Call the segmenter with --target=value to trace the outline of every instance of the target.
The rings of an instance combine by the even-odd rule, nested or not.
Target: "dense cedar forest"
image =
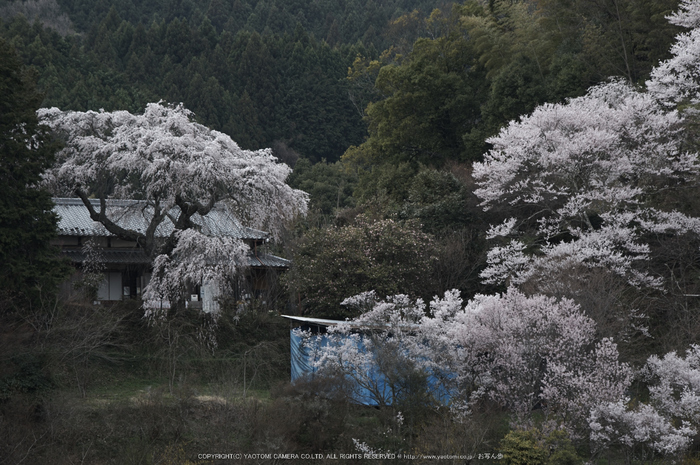
[[[497,457],[511,464],[654,463],[700,464],[700,363],[700,248],[698,135],[699,0],[471,0],[460,2],[413,0],[0,0],[0,259],[0,455],[13,463],[84,463],[185,464],[224,463],[209,453],[408,453],[420,458],[453,453],[444,463],[490,463]],[[222,298],[218,320],[177,306],[158,322],[147,323],[138,301],[94,306],[86,286],[84,301],[61,303],[53,295],[70,268],[48,245],[56,221],[45,186],[52,180],[84,197],[125,192],[142,201],[153,190],[126,157],[109,167],[89,154],[93,141],[73,130],[76,121],[89,121],[106,144],[138,146],[129,125],[157,115],[168,121],[148,128],[156,135],[167,126],[195,132],[205,142],[224,132],[226,150],[267,157],[256,177],[237,176],[235,163],[223,166],[216,188],[234,203],[247,186],[275,181],[247,201],[267,217],[286,220],[263,250],[292,259],[292,266],[253,299]],[[289,324],[278,316],[284,313],[323,318],[356,318],[377,330],[364,342],[374,358],[349,353],[340,336],[325,349],[327,377],[289,385]],[[349,403],[347,381],[378,360],[393,381],[390,400],[371,410]],[[193,257],[209,246],[192,227],[187,235],[170,237],[169,258],[186,255],[178,237],[190,238]],[[425,373],[439,371],[456,400],[449,409],[438,402]],[[173,170],[173,196],[181,205],[187,182]],[[214,167],[225,155],[204,150],[201,163]],[[59,169],[88,154],[81,174]],[[204,198],[216,189],[205,181],[188,190]],[[192,158],[187,144],[173,150],[180,159]]]
[[[439,167],[446,161],[478,159],[486,137],[494,134],[501,125],[540,104],[582,94],[590,85],[615,74],[641,83],[655,63],[666,56],[677,29],[666,22],[663,16],[674,9],[676,1],[629,1],[621,12],[614,9],[619,2],[576,2],[538,1],[525,8],[505,2],[458,5],[421,1],[367,1],[307,2],[253,1],[83,2],[63,0],[9,1],[0,1],[0,35],[14,46],[24,61],[39,72],[38,85],[46,94],[43,106],[55,106],[65,110],[118,110],[141,111],[149,101],[183,102],[203,124],[227,133],[244,148],[285,147],[314,163],[337,161],[349,147],[362,145],[369,133],[368,149],[380,145],[383,157],[410,156],[410,161]],[[410,131],[400,129],[413,118],[418,122]]]

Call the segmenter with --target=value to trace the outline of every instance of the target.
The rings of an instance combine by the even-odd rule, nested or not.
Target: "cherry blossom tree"
[[[623,394],[631,379],[631,369],[625,364],[620,362],[615,344],[609,339],[595,341],[595,325],[572,300],[538,296],[529,297],[512,287],[502,295],[488,296],[478,295],[462,308],[458,294],[454,291],[430,303],[432,317],[423,319],[421,336],[431,341],[427,344],[433,354],[430,359],[444,366],[443,371],[451,371],[455,377],[444,377],[454,383],[452,391],[466,409],[486,398],[494,401],[513,412],[513,423],[522,426],[529,425],[533,409],[541,409],[552,428],[562,427],[579,434],[591,407],[603,399],[616,400]]]
[[[489,265],[482,276],[488,283],[509,282],[519,284],[537,277],[542,283],[574,265],[605,268],[625,278],[630,284],[659,286],[662,281],[640,269],[639,265],[649,258],[650,247],[644,236],[648,234],[699,233],[700,221],[677,211],[665,211],[653,208],[648,200],[654,194],[697,183],[698,154],[685,152],[684,143],[693,135],[686,132],[693,113],[686,106],[700,104],[700,0],[682,0],[678,11],[667,17],[672,24],[689,28],[689,32],[679,34],[671,50],[672,58],[661,63],[653,70],[645,92],[618,80],[591,88],[586,95],[561,104],[546,104],[503,129],[499,135],[489,140],[494,147],[474,169],[479,188],[476,192],[486,209],[518,209],[518,214],[489,230],[491,238],[501,237],[501,243],[492,248],[488,257]],[[674,109],[679,106],[684,110],[681,115]]]
[[[645,458],[645,447],[664,455],[674,455],[687,449],[696,431],[685,422],[679,427],[675,427],[671,419],[658,412],[652,405],[642,404],[633,409],[629,409],[630,398],[624,398],[614,402],[600,405],[593,409],[590,416],[591,438],[596,452],[614,446],[622,447],[627,450],[629,455],[635,455],[634,449],[643,449],[636,454]]]
[[[55,195],[74,195],[81,198],[92,219],[101,223],[111,233],[122,239],[135,242],[154,260],[153,279],[144,292],[144,299],[178,300],[188,284],[217,281],[225,274],[235,273],[248,247],[239,239],[208,234],[194,221],[196,217],[204,217],[216,209],[252,227],[270,231],[274,238],[280,233],[282,223],[306,211],[308,198],[304,192],[290,188],[285,182],[292,169],[277,161],[269,149],[256,151],[243,150],[227,135],[207,128],[193,121],[193,114],[181,105],[148,104],[143,114],[135,115],[125,111],[105,112],[84,112],[64,111],[54,108],[38,110],[39,119],[65,141],[65,147],[58,155],[58,163],[45,177],[46,184],[52,187]],[[130,228],[123,216],[130,212],[110,209],[107,199],[134,199],[139,201],[134,207],[148,222],[144,228]],[[90,201],[90,196],[98,197],[100,204],[96,209]],[[163,231],[171,231],[163,238]]]
[[[629,397],[623,397],[614,402],[602,402],[590,411],[589,421],[594,449],[601,449],[616,445],[622,446],[631,454],[644,455],[646,450],[665,455],[676,455],[686,450],[690,445],[700,426],[700,346],[694,345],[687,350],[685,359],[674,352],[668,353],[661,358],[655,355],[650,356],[639,377],[649,386],[649,402],[641,404],[631,402]]]
[[[513,286],[501,295],[479,295],[465,303],[455,289],[435,298],[429,304],[400,295],[379,299],[373,291],[347,299],[344,304],[363,308],[363,315],[333,327],[325,337],[307,335],[319,375],[342,376],[356,388],[356,399],[371,399],[381,406],[395,405],[405,393],[396,389],[406,386],[400,377],[413,373],[426,382],[419,386],[427,392],[421,397],[413,394],[412,398],[428,399],[432,407],[449,405],[458,418],[468,417],[474,409],[483,407],[484,402],[493,402],[511,414],[511,424],[518,428],[536,428],[544,432],[565,431],[573,439],[590,443],[593,455],[610,448],[623,449],[628,455],[645,458],[651,455],[677,456],[687,450],[700,426],[700,347],[694,344],[682,358],[675,353],[650,357],[644,367],[635,373],[629,365],[621,361],[615,343],[609,338],[597,339],[595,324],[574,301],[539,295],[527,296]],[[649,387],[649,400],[631,399],[629,394],[634,377]],[[405,367],[401,373],[395,367]]]
[[[688,104],[695,105],[700,103],[700,34],[700,0],[684,0],[680,3],[678,11],[667,17],[672,24],[690,29],[690,31],[679,34],[676,38],[676,43],[671,47],[672,58],[666,60],[653,69],[650,80],[646,83],[649,91],[666,106],[673,107],[679,104]]]
[[[411,301],[404,294],[378,300],[374,294],[365,294],[346,300],[346,304],[362,304],[368,310],[362,316],[334,327],[323,346],[318,345],[319,355],[317,363],[321,373],[342,374],[366,390],[377,377],[371,373],[388,373],[380,364],[380,350],[389,351],[398,365],[408,364],[412,370],[423,374],[431,397],[464,413],[485,399],[495,402],[513,412],[513,423],[520,426],[529,425],[533,409],[542,409],[553,430],[563,427],[580,436],[587,434],[587,420],[590,410],[601,402],[614,402],[621,398],[630,384],[632,373],[629,366],[619,361],[615,344],[609,339],[595,340],[595,324],[570,300],[539,296],[528,297],[512,287],[505,294],[493,296],[478,296],[464,305],[457,290],[448,291],[443,298],[435,298],[428,307],[422,300]],[[380,404],[387,404],[393,398],[387,397]],[[361,336],[370,332],[372,337]]]
[[[586,95],[561,104],[548,104],[512,123],[489,141],[494,146],[474,168],[474,175],[479,185],[476,191],[484,208],[516,211],[516,215],[489,230],[489,237],[502,240],[488,252],[488,266],[481,276],[489,283],[509,282],[519,285],[529,280],[551,281],[553,276],[573,266],[601,267],[612,271],[636,286],[660,286],[660,279],[645,272],[637,265],[648,258],[650,249],[644,234],[700,232],[700,220],[676,211],[664,211],[654,208],[647,203],[650,194],[695,182],[698,171],[698,155],[683,151],[681,141],[682,117],[675,111],[664,110],[652,95],[638,91],[623,82],[614,81],[590,89]]]
[[[653,403],[658,405],[660,409],[676,418],[688,420],[700,427],[700,345],[692,345],[686,352],[686,358],[680,357],[674,352],[669,353],[660,358],[654,354],[649,358],[646,365],[642,371],[642,376],[649,386],[650,397]]]

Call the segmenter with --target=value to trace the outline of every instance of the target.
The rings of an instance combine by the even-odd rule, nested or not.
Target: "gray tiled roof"
[[[106,264],[138,264],[151,265],[151,260],[141,248],[127,249],[113,249],[105,248],[100,250],[100,261]],[[70,248],[64,247],[60,251],[74,263],[82,263],[86,259],[85,254],[82,248]]]
[[[127,248],[115,249],[105,248],[100,250],[100,261],[106,264],[141,264],[148,265],[152,262],[141,248]],[[258,253],[257,257],[251,250],[248,256],[248,266],[255,268],[287,268],[291,265],[291,261],[272,255]],[[82,248],[64,247],[61,252],[74,263],[82,263],[85,259],[85,254]]]
[[[92,220],[87,209],[79,198],[53,198],[55,204],[54,211],[59,215],[59,235],[104,237],[113,235],[105,229],[103,225]],[[204,234],[215,236],[226,236],[252,240],[261,240],[267,238],[268,234],[262,231],[242,226],[238,220],[229,214],[223,209],[215,207],[209,214],[203,217],[197,214],[191,218],[194,223],[200,225]],[[112,200],[107,200],[109,218],[123,228],[145,232],[152,210],[143,202],[131,200]],[[155,232],[158,237],[167,237],[173,231],[173,224],[167,217]],[[90,203],[99,211],[99,200],[93,198]]]

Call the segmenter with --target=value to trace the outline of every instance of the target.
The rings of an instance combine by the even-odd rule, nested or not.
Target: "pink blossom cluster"
[[[651,79],[646,83],[649,91],[666,106],[673,107],[682,103],[700,104],[698,93],[700,86],[700,37],[700,7],[697,0],[682,0],[678,11],[667,17],[672,24],[691,29],[690,31],[679,34],[676,38],[676,42],[671,49],[672,58],[664,61],[654,68],[651,74]]]
[[[323,343],[307,334],[309,346],[315,349],[315,365],[321,374],[343,376],[374,396],[380,405],[390,405],[393,393],[391,384],[377,382],[377,372],[389,377],[387,371],[399,366],[420,372],[434,381],[427,386],[437,403],[447,404],[462,418],[483,402],[493,402],[509,410],[514,427],[532,426],[535,411],[539,412],[539,428],[565,430],[574,438],[591,440],[594,452],[612,446],[632,447],[643,446],[662,454],[671,455],[681,453],[688,447],[700,421],[700,346],[692,346],[684,359],[672,353],[660,358],[652,356],[638,376],[649,384],[650,400],[646,405],[630,401],[628,393],[635,374],[629,365],[620,361],[617,347],[610,338],[595,339],[595,324],[573,301],[537,295],[527,296],[512,286],[502,295],[479,295],[465,304],[455,289],[426,305],[421,299],[412,301],[403,294],[379,300],[372,291],[345,300],[345,305],[356,305],[365,310],[362,316],[332,328]]]
[[[476,191],[485,209],[497,208],[517,212],[527,212],[527,216],[514,216],[489,230],[490,239],[503,239],[488,252],[488,266],[481,275],[487,283],[509,282],[519,284],[534,279],[545,280],[574,265],[606,268],[624,277],[633,285],[660,286],[659,280],[634,266],[649,257],[649,247],[643,235],[650,232],[700,232],[700,221],[676,211],[660,211],[646,206],[645,199],[649,193],[694,180],[700,167],[696,154],[682,151],[681,118],[677,112],[663,109],[651,94],[639,92],[623,82],[615,81],[590,89],[588,94],[563,104],[548,104],[512,123],[489,141],[494,147],[473,170],[479,187]]]
[[[58,196],[80,196],[89,209],[88,195],[94,195],[101,199],[125,199],[140,200],[137,206],[150,219],[145,232],[119,227],[117,215],[125,215],[125,208],[111,209],[102,204],[99,221],[112,233],[124,239],[138,242],[154,261],[153,278],[144,291],[144,299],[177,301],[191,284],[221,283],[241,266],[247,247],[240,239],[213,234],[195,228],[190,219],[195,214],[206,215],[215,207],[249,227],[267,230],[276,238],[281,233],[282,225],[307,209],[308,195],[287,185],[286,180],[291,171],[287,165],[277,162],[270,149],[254,151],[243,150],[227,135],[193,122],[193,114],[181,105],[170,106],[152,102],[140,116],[124,111],[74,112],[52,108],[38,110],[39,120],[64,139],[65,147],[58,153],[56,166],[45,174],[45,184]],[[172,234],[167,239],[158,234],[166,223],[171,223]]]
[[[205,284],[214,286],[221,291],[226,291],[229,281],[225,278],[235,275],[240,268],[246,265],[249,247],[241,241],[230,237],[213,237],[205,235],[193,229],[189,229],[177,232],[177,245],[170,256],[162,254],[156,257],[154,261],[152,278],[144,292],[143,299],[147,301],[174,301],[179,300],[183,287]]]
[[[521,283],[534,280],[546,281],[572,266],[602,267],[624,277],[631,285],[660,287],[660,277],[647,274],[640,265],[649,258],[650,249],[644,235],[693,232],[700,235],[700,220],[677,211],[662,211],[650,207],[647,202],[650,195],[696,183],[700,167],[697,154],[686,152],[684,125],[694,114],[694,106],[700,102],[700,0],[683,0],[678,11],[668,17],[671,22],[692,30],[678,35],[671,51],[673,57],[663,62],[653,70],[646,91],[616,80],[590,88],[586,95],[558,104],[545,104],[510,124],[488,141],[494,146],[474,168],[474,175],[479,187],[476,191],[485,209],[499,209],[514,215],[503,223],[490,227],[489,238],[501,240],[488,252],[488,266],[481,275],[486,283]],[[686,106],[681,114],[675,109],[680,103]]]
[[[655,451],[667,455],[676,454],[683,451],[689,447],[700,426],[700,346],[694,345],[687,350],[685,359],[674,352],[669,353],[660,358],[654,355],[650,357],[639,375],[648,384],[649,394],[649,402],[645,404],[633,402],[626,396],[614,402],[602,403],[591,410],[589,421],[592,441],[597,448],[602,448],[617,444],[632,448],[643,444]]]

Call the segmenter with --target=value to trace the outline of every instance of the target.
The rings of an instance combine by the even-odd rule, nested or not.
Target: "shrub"
[[[545,436],[537,428],[527,430],[516,430],[508,433],[501,442],[501,447],[504,463],[511,465],[578,465],[584,462],[578,455],[571,442],[564,431],[556,430]]]

